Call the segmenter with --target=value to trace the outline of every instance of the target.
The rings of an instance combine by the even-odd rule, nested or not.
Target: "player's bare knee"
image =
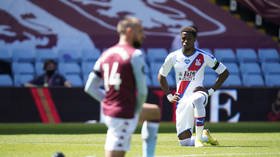
[[[141,120],[156,121],[160,121],[161,117],[161,110],[159,106],[155,104],[153,104],[145,103],[143,107],[143,109],[141,113],[140,118]]]
[[[155,118],[158,120],[162,119],[161,118],[161,109],[157,106],[155,113]]]
[[[182,132],[178,135],[179,140],[183,140],[191,137],[192,135],[191,131],[190,130],[186,130]]]

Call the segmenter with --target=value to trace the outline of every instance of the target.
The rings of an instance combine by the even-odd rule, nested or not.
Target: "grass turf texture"
[[[83,124],[78,123],[74,124],[63,124],[55,125],[33,124],[0,124],[0,157],[50,157],[57,151],[61,151],[68,157],[100,157],[104,156],[104,143],[106,127],[101,124]],[[175,130],[175,127],[173,123],[161,123],[160,132],[158,136],[158,143],[156,152],[156,156],[160,157],[201,156],[267,156],[280,156],[280,123],[254,122],[250,122],[246,123],[206,123],[207,128],[210,128],[212,135],[218,139],[221,145],[214,147],[210,146],[201,148],[185,147],[178,146]],[[141,144],[140,127],[138,127],[136,132],[133,136],[131,149],[127,154],[127,156],[134,157],[141,156]]]

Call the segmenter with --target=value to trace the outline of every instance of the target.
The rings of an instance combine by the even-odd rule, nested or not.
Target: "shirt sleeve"
[[[99,77],[97,76],[95,72],[90,72],[88,79],[85,86],[84,91],[92,97],[100,102],[104,99],[105,95],[105,91],[99,87],[103,84],[103,80]]]
[[[218,62],[216,58],[214,56],[206,55],[205,56],[205,60],[207,65],[213,69],[214,69],[217,74],[220,74],[226,70],[226,69],[225,65],[220,62]]]
[[[173,59],[174,61],[174,57],[173,53],[172,53],[168,55],[165,60],[159,71],[159,74],[165,77],[167,77],[167,75],[168,75],[170,71],[173,66],[174,62]]]
[[[143,56],[142,52],[140,50],[136,50],[132,57],[131,62],[133,70],[133,71],[135,78],[137,91],[138,95],[137,96],[137,105],[136,112],[138,112],[141,110],[142,106],[146,100],[148,92],[148,91],[146,83],[146,79],[144,69],[145,62]]]
[[[96,62],[94,66],[93,65],[93,70],[96,74],[98,76],[101,78],[101,67],[100,66],[101,58],[99,58]]]

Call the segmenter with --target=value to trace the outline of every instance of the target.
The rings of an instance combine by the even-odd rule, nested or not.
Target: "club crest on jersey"
[[[200,59],[196,59],[195,64],[197,66],[201,66],[201,62]]]
[[[187,64],[191,63],[190,62],[190,59],[186,59],[183,61]]]

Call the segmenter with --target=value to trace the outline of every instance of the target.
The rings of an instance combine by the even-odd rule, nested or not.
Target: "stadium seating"
[[[239,75],[240,71],[238,65],[236,63],[232,62],[226,62],[224,63],[223,63],[227,68],[230,73],[231,74],[235,74]]]
[[[33,63],[35,59],[35,54],[33,50],[29,49],[13,49],[12,52],[12,58],[13,62],[29,62]]]
[[[80,76],[81,75],[75,74],[66,74],[65,76],[67,80],[71,83],[73,87],[82,87],[84,84]]]
[[[0,51],[0,60],[6,61],[10,62],[12,60],[12,56],[9,50],[4,48],[1,48]]]
[[[44,63],[40,62],[35,62],[35,66],[34,69],[35,67],[35,72],[37,76],[40,75],[44,73],[43,66]]]
[[[154,75],[158,75],[159,70],[161,67],[162,63],[158,62],[154,62],[150,63],[150,68],[151,66],[150,71],[151,76]]]
[[[265,76],[265,85],[269,87],[280,87],[280,80],[279,82],[280,78],[280,74],[268,74],[266,75]]]
[[[157,75],[151,75],[151,83],[153,87],[160,87],[160,84],[159,84]]]
[[[247,87],[265,86],[263,85],[265,85],[264,82],[263,78],[261,74],[243,74],[243,85]]]
[[[213,69],[207,66],[206,68],[205,66],[205,74],[214,74],[215,76],[216,73]]]
[[[150,73],[150,68],[148,64],[146,63],[145,62],[144,68],[145,74],[149,75]]]
[[[39,49],[35,51],[37,52],[36,53],[35,58],[36,62],[43,62],[48,59],[52,59],[56,61],[58,60],[58,57],[56,52],[50,49]]]
[[[79,63],[81,60],[81,54],[79,50],[73,49],[62,49],[58,50],[58,61],[61,62],[74,62]]]
[[[84,85],[85,85],[89,75],[83,74],[85,75],[82,75],[83,78],[82,79]]]
[[[217,78],[217,75],[215,74],[205,74],[204,78],[204,82],[203,83],[205,87],[209,87],[213,86]]]
[[[149,48],[147,49],[146,58],[149,63],[156,62],[158,62],[163,63],[165,59],[168,54],[167,50],[163,48]]]
[[[166,77],[169,87],[175,88],[176,87],[176,83],[174,77],[172,75],[168,75],[167,78]],[[157,73],[156,75],[152,75],[152,81],[151,79],[152,83],[152,86],[155,87],[160,87],[160,85],[158,80]]]
[[[248,48],[239,48],[237,49],[236,50],[236,56],[238,60],[240,63],[243,62],[257,62],[258,60],[257,54],[254,49]]]
[[[237,87],[242,86],[242,84],[240,76],[236,74],[231,74],[223,84],[222,86],[225,87]]]
[[[34,51],[29,48],[14,48],[10,50],[6,48],[0,48],[0,60],[7,61],[11,63],[12,74],[11,78],[14,78],[14,75],[18,75],[16,79],[12,79],[12,85],[18,86],[23,81],[19,81],[19,75],[24,75],[31,76],[43,74],[43,62],[47,59],[53,59],[58,61],[58,71],[65,76],[74,74],[80,76],[83,85],[87,79],[89,73],[92,69],[95,62],[101,54],[100,50],[96,48],[84,48],[80,50],[67,48],[59,49],[55,51],[52,49],[39,49]],[[256,51],[250,48],[237,48],[235,53],[233,49],[227,48],[217,48],[213,50],[213,55],[227,67],[231,75],[222,87],[235,86],[243,86],[247,87],[256,86],[272,86],[272,84],[277,84],[278,82],[274,80],[280,73],[280,57],[278,51],[273,48],[261,48]],[[148,48],[147,53],[143,53],[146,57],[145,73],[147,74],[147,85],[152,86],[159,87],[157,76],[160,68],[165,59],[168,54],[167,50],[163,48]],[[205,71],[205,77],[204,82],[205,86],[211,86],[216,79],[217,75],[214,70],[206,66]],[[175,79],[174,70],[171,71],[167,79],[170,83],[170,85],[175,87]],[[211,49],[203,48],[202,50],[211,53]]]
[[[88,75],[93,69],[93,67],[95,63],[93,62],[82,62],[81,66],[82,74],[84,75]]]
[[[147,86],[152,86],[152,82],[150,77],[147,75],[146,76],[146,82]]]
[[[34,78],[32,74],[15,74],[14,77],[14,85],[17,87],[22,86],[26,83],[30,81]]]
[[[279,54],[277,50],[272,48],[262,48],[258,49],[258,56],[260,61],[263,62],[269,62],[267,61],[274,62],[279,62],[280,58],[279,60]]]
[[[240,69],[242,74],[261,74],[261,70],[259,64],[257,63],[241,63],[240,65]]]
[[[225,62],[237,62],[236,57],[236,56],[233,50],[229,48],[223,48],[225,49],[219,48],[215,49],[214,50],[214,55],[217,59],[218,61]]]
[[[101,54],[100,50],[98,49],[83,49],[81,52],[81,56],[82,62],[95,62]]]
[[[25,63],[19,62],[20,63],[15,62],[13,63],[12,64],[12,70],[13,74],[27,74],[34,75],[35,71],[33,66],[34,65],[30,63],[26,63],[24,62]]]
[[[274,62],[265,62],[261,64],[261,65],[264,75],[271,74],[280,74],[280,63]]]
[[[58,66],[58,70],[61,74],[66,75],[71,74],[75,74],[79,75],[81,74],[81,70],[80,66],[76,63],[72,62],[71,63],[67,62],[69,63],[59,63]]]
[[[10,75],[6,74],[0,74],[0,85],[1,87],[6,86],[13,86],[13,81]]]

